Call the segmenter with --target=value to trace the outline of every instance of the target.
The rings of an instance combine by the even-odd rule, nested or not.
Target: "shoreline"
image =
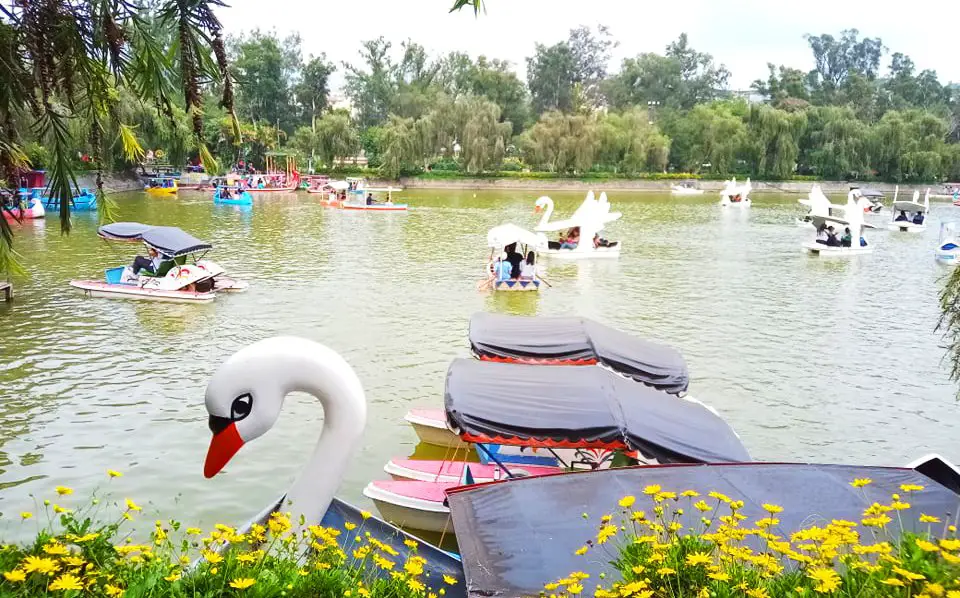
[[[531,189],[553,191],[588,191],[669,192],[671,184],[677,184],[677,180],[648,180],[638,179],[606,180],[548,179],[487,179],[483,178],[443,179],[422,179],[415,177],[401,177],[398,182],[406,189],[506,190],[520,190]],[[841,181],[751,181],[754,193],[774,193],[807,194],[814,184],[819,184],[824,193],[835,194],[848,192],[853,183]],[[901,194],[908,193],[918,190],[922,194],[929,187],[932,194],[943,191],[941,184],[911,185],[899,185]],[[695,186],[707,192],[721,192],[726,181],[710,180],[698,180]],[[892,196],[898,185],[887,183],[863,183],[860,187],[874,189]],[[371,182],[390,184],[385,179]]]

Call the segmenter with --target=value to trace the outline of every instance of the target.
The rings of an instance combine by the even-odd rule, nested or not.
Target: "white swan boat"
[[[842,236],[841,228],[849,229],[851,238],[851,246],[847,247],[826,245],[818,240],[811,240],[802,244],[803,250],[814,256],[831,258],[848,257],[872,253],[874,248],[867,244],[862,235],[863,228],[874,228],[870,225],[863,222],[864,214],[862,207],[857,200],[857,195],[856,191],[849,191],[848,196],[848,201],[843,210],[843,217],[835,216],[815,216],[811,218],[814,228],[818,231],[824,230],[829,227],[837,230],[836,236]]]
[[[686,196],[703,195],[705,190],[696,187],[692,181],[686,181],[679,184],[672,184],[670,187],[672,195]]]
[[[543,214],[535,230],[538,234],[578,229],[580,240],[575,248],[563,248],[561,241],[549,241],[547,248],[539,253],[557,259],[565,259],[618,258],[623,244],[617,241],[609,242],[600,238],[599,234],[607,223],[616,221],[623,215],[619,212],[611,212],[606,193],[601,193],[598,200],[591,190],[582,203],[570,218],[563,220],[551,221],[555,203],[549,196],[543,196],[537,199],[535,206],[536,211],[543,210]]]
[[[859,186],[853,185],[849,189],[856,192],[858,199],[861,197],[867,201],[861,204],[864,208],[865,213],[879,213],[883,207],[882,201],[884,197],[883,193],[875,189],[865,188],[861,189]],[[896,202],[896,197],[900,187],[896,186],[894,200]]]
[[[484,269],[486,278],[478,283],[478,290],[490,289],[496,291],[539,291],[542,281],[539,275],[538,253],[547,248],[547,238],[541,233],[533,233],[512,224],[504,224],[488,230],[487,243],[491,251],[489,259]],[[511,277],[513,265],[509,260],[508,250],[512,250],[521,261],[521,276]],[[533,264],[528,263],[532,256]]]
[[[453,577],[458,583],[445,586],[448,596],[463,596],[464,577],[459,559],[377,518],[335,498],[336,491],[361,441],[366,422],[367,408],[363,387],[350,365],[336,352],[315,342],[295,337],[274,337],[257,342],[240,350],[223,363],[211,378],[206,388],[205,401],[212,437],[204,464],[204,477],[213,478],[228,464],[243,446],[268,432],[278,420],[286,394],[293,392],[305,392],[316,397],[322,405],[324,415],[320,437],[308,462],[287,491],[276,500],[271,502],[238,532],[245,535],[254,524],[263,524],[277,511],[292,513],[290,535],[295,538],[310,537],[310,526],[319,525],[341,529],[348,524],[363,529],[364,533],[392,546],[401,564],[416,554],[424,559],[425,581],[436,586],[427,590],[440,590],[444,574]],[[342,533],[337,538],[346,551],[356,547],[353,534]],[[404,541],[412,543],[415,548],[409,548]],[[388,577],[388,572],[375,572]]]
[[[735,177],[726,182],[721,194],[721,198],[719,203],[721,207],[749,208],[751,205],[749,194],[752,189],[752,185],[749,177],[744,184],[738,185]]]
[[[206,252],[212,249],[212,245],[198,239],[178,228],[146,225],[133,222],[122,222],[102,226],[98,230],[98,235],[105,239],[124,241],[142,241],[147,247],[156,251],[163,258],[156,272],[148,273],[142,270],[136,275],[128,265],[105,270],[105,280],[73,280],[69,284],[91,297],[116,298],[182,303],[208,303],[214,300],[218,292],[241,292],[248,288],[248,283],[226,277],[224,269],[213,261],[202,259]],[[187,256],[193,256],[194,264],[187,263]]]
[[[957,234],[957,223],[952,221],[941,223],[940,230],[935,258],[939,263],[951,266],[956,266],[960,257],[960,239]]]
[[[891,221],[888,225],[888,229],[893,231],[919,233],[926,230],[926,221],[928,216],[929,210],[930,189],[927,189],[922,204],[919,200],[919,191],[915,190],[911,201],[894,201],[892,206]],[[920,222],[915,222],[918,218]]]
[[[819,216],[824,216],[824,217],[836,215],[846,207],[832,204],[822,191],[821,187],[817,184],[814,184],[807,198],[801,198],[797,202],[809,208],[808,213],[802,218],[795,221],[799,227],[815,229],[813,222],[813,218]]]

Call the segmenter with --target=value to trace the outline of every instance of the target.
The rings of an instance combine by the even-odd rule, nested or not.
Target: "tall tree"
[[[571,31],[568,40],[548,47],[541,44],[536,44],[534,56],[527,58],[527,78],[534,111],[537,115],[550,110],[570,111],[597,106],[600,100],[599,85],[606,75],[606,67],[613,44],[605,26],[599,26],[595,35],[589,28],[582,26]]]
[[[346,72],[346,91],[358,113],[358,120],[362,129],[383,123],[387,118],[393,98],[396,92],[395,67],[389,55],[391,44],[382,37],[362,42],[360,53],[364,66],[354,66],[344,62]]]
[[[238,98],[238,109],[241,116],[255,122],[265,122],[291,133],[297,123],[292,104],[293,99],[291,89],[295,78],[299,73],[301,62],[299,36],[293,35],[281,41],[274,33],[263,33],[257,30],[248,35],[232,39],[233,62],[239,89]]]
[[[325,53],[317,57],[311,57],[303,67],[298,81],[294,87],[294,95],[302,113],[301,123],[309,123],[314,129],[317,117],[327,108],[329,92],[329,79],[336,67],[326,60]]]
[[[859,75],[869,81],[876,79],[879,71],[881,57],[885,49],[880,38],[859,38],[859,32],[856,28],[842,31],[839,39],[827,33],[817,36],[809,35],[805,36],[813,54],[816,69],[810,73],[809,82],[822,103],[831,103],[836,102],[838,94],[852,74]]]

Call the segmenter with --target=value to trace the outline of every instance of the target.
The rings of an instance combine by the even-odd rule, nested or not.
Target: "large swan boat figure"
[[[543,196],[536,200],[535,210],[544,212],[534,232],[545,233],[573,230],[579,230],[579,242],[574,246],[558,241],[550,241],[547,248],[540,253],[552,258],[563,259],[619,258],[622,244],[618,241],[609,242],[599,237],[605,225],[621,218],[621,212],[611,212],[606,193],[600,193],[599,200],[591,190],[578,209],[568,219],[551,221],[554,208],[554,201],[549,196]]]
[[[875,227],[864,222],[864,210],[858,194],[855,190],[850,190],[847,203],[843,208],[843,216],[832,215],[815,215],[810,217],[813,225],[817,232],[818,239],[808,241],[802,244],[804,251],[814,256],[825,257],[849,257],[873,252],[873,247],[867,244],[862,235],[863,229]],[[849,229],[850,244],[844,245],[838,240],[832,245],[830,239],[838,237],[840,228]],[[827,232],[832,230],[837,232]]]

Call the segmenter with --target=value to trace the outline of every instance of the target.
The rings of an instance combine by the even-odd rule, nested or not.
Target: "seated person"
[[[817,235],[816,242],[822,244],[826,245],[828,236],[827,235],[827,228],[826,224],[822,224],[817,230]]]
[[[841,246],[848,248],[852,246],[852,237],[850,229],[847,227],[844,234],[841,238]]]
[[[510,278],[516,279],[520,277],[521,273],[521,262],[523,261],[523,257],[520,253],[516,251],[517,243],[511,243],[504,248],[506,255],[505,260],[510,264],[511,268]]]
[[[231,199],[232,197],[229,188],[225,187],[222,187],[220,195],[221,199]]]
[[[909,220],[905,212],[906,211],[901,210],[900,214],[896,217],[895,221],[898,222],[903,221],[907,221]]]
[[[374,199],[372,193],[368,193],[368,195],[366,198],[366,205],[372,205],[376,203],[377,203]]]
[[[561,245],[560,249],[575,249],[579,242],[579,227],[574,227]]]
[[[536,277],[535,255],[533,251],[529,251],[525,260],[521,265],[520,277],[521,279],[532,280]]]
[[[827,229],[827,233],[826,246],[837,247],[841,246],[840,240],[838,238],[833,227],[829,226]]]
[[[924,221],[924,216],[923,212],[917,211],[919,212],[916,212],[912,220],[912,224],[922,225]]]
[[[494,264],[494,277],[498,282],[512,279],[512,267],[506,258],[506,254],[501,254],[500,258]]]
[[[147,249],[149,257],[141,256],[136,256],[132,266],[133,274],[138,275],[141,270],[143,270],[151,274],[155,274],[159,269],[162,258],[156,250],[152,247]]]

